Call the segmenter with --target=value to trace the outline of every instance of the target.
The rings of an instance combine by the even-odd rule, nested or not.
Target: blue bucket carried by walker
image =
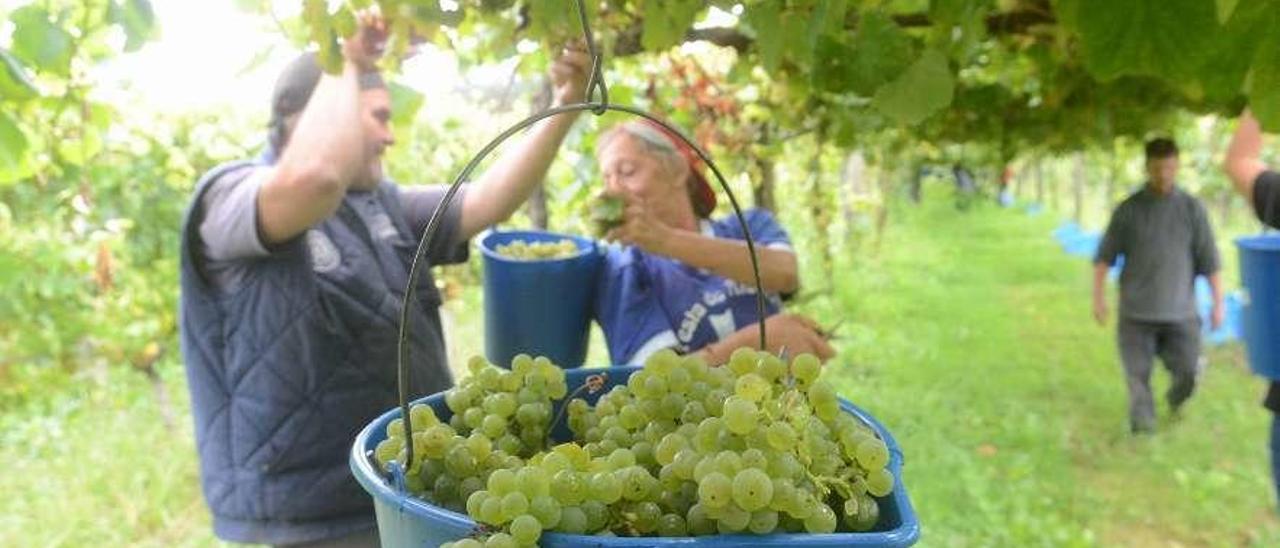
[[[546,357],[562,368],[579,368],[585,359],[588,345],[593,291],[602,259],[594,241],[586,238],[533,230],[491,231],[479,241],[479,248],[483,256],[484,282],[485,354],[489,362],[509,368],[512,358],[521,353]],[[544,260],[511,258],[497,253],[497,247],[515,242],[558,242],[564,240],[573,241],[579,252],[573,256]]]
[[[1280,235],[1260,235],[1240,238],[1236,240],[1240,258],[1240,267],[1243,289],[1240,299],[1243,333],[1249,364],[1254,372],[1269,379],[1280,380]]]
[[[920,534],[920,525],[905,488],[902,475],[903,454],[892,434],[874,417],[841,398],[840,409],[872,429],[884,441],[890,452],[888,468],[895,480],[893,491],[877,500],[880,512],[877,525],[867,532],[840,532],[828,534],[716,535],[696,537],[612,537],[544,532],[539,539],[539,546],[554,548],[667,547],[709,548],[794,546],[799,547],[902,547],[914,545]],[[373,497],[381,544],[390,548],[433,547],[469,536],[476,531],[477,524],[469,516],[442,508],[410,495],[403,485],[403,476],[390,480],[379,471],[372,454],[377,444],[386,438],[387,424],[403,415],[399,408],[386,413],[364,428],[355,440],[349,462],[355,478]],[[579,369],[566,372],[566,383],[571,394],[592,376],[604,373],[604,389],[580,396],[592,405],[613,386],[625,384],[630,375],[642,368],[626,366],[603,369]],[[432,407],[438,418],[447,423],[453,414],[446,405],[443,392],[417,401]],[[558,442],[568,441],[572,436],[563,420],[553,427],[551,437]],[[555,401],[553,415],[569,400]]]

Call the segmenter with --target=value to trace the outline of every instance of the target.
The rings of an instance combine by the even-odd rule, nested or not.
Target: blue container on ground
[[[479,243],[484,265],[484,284],[485,351],[487,360],[502,367],[509,367],[513,356],[522,353],[545,356],[564,369],[580,367],[586,357],[593,293],[602,258],[594,241],[586,238],[539,231],[490,231]],[[579,252],[575,256],[549,260],[522,260],[501,256],[496,251],[497,247],[519,240],[529,242],[556,242],[567,239],[574,242]]]
[[[889,468],[896,481],[893,492],[880,500],[880,518],[873,532],[814,535],[782,534],[766,536],[737,535],[667,538],[645,537],[604,537],[555,533],[544,533],[539,542],[541,546],[553,548],[658,547],[730,547],[783,546],[816,547],[820,546],[899,547],[913,545],[919,538],[920,526],[902,481],[903,454],[896,441],[886,428],[869,414],[842,399],[840,403],[842,412],[849,413],[874,430],[885,442],[891,453]],[[377,444],[384,439],[387,425],[401,414],[398,408],[383,415],[364,428],[355,440],[349,460],[355,478],[373,496],[382,546],[391,548],[432,547],[470,535],[477,525],[468,516],[440,508],[397,490],[377,469],[371,455]],[[578,369],[567,372],[566,382],[571,393],[592,375],[606,373],[605,390],[582,397],[592,404],[611,387],[625,382],[639,367],[616,367],[605,369]],[[441,392],[417,401],[431,406],[439,418],[446,421],[452,416]],[[571,436],[562,420],[553,430],[552,437],[557,440],[568,440]],[[557,414],[563,402],[556,402]]]
[[[1280,380],[1280,236],[1265,235],[1239,238],[1235,240],[1240,252],[1240,269],[1243,287],[1241,302],[1243,336],[1251,369],[1263,377]]]

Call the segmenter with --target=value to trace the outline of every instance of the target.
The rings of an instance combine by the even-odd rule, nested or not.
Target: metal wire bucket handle
[[[763,287],[755,244],[738,201],[720,170],[705,151],[678,129],[653,115],[634,107],[608,103],[607,87],[602,79],[601,58],[594,45],[591,31],[582,2],[576,0],[579,16],[592,60],[592,66],[586,90],[586,102],[570,104],[552,108],[532,115],[505,130],[485,146],[465,166],[451,184],[430,218],[423,236],[416,250],[410,267],[406,291],[402,302],[398,346],[398,377],[399,403],[406,440],[412,440],[409,386],[408,380],[411,345],[407,344],[411,327],[411,307],[415,300],[416,287],[425,251],[438,233],[443,214],[451,204],[460,186],[468,180],[473,171],[494,149],[513,135],[544,119],[570,112],[590,111],[598,115],[610,111],[621,112],[647,119],[662,126],[690,146],[709,167],[729,200],[744,236],[750,256],[756,291],[760,349],[766,348],[765,320],[766,316],[766,297]],[[414,452],[413,443],[405,443],[406,461],[403,466],[407,469],[413,462]],[[591,100],[598,91],[600,97],[598,101]]]

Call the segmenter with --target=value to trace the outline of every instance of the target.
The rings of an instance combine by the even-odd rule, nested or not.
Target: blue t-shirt
[[[694,351],[759,321],[755,284],[742,284],[664,256],[647,253],[633,246],[611,246],[606,249],[604,264],[598,281],[594,309],[595,318],[604,332],[611,360],[615,364],[638,364],[657,350],[671,348],[682,353]],[[743,213],[756,246],[790,249],[790,238],[769,212],[761,209],[750,209]],[[746,240],[735,215],[713,221],[702,221],[701,231],[705,235],[734,240]],[[768,294],[765,314],[772,315],[780,311],[781,303],[778,294]]]

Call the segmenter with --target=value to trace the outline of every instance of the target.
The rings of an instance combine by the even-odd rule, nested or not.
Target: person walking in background
[[[1093,316],[1100,325],[1105,325],[1108,315],[1105,287],[1108,272],[1120,255],[1126,256],[1120,275],[1117,339],[1128,390],[1130,429],[1135,434],[1153,432],[1157,423],[1150,381],[1154,360],[1158,356],[1173,378],[1165,399],[1175,417],[1194,391],[1199,371],[1201,321],[1195,308],[1194,281],[1197,276],[1207,276],[1212,287],[1213,301],[1210,322],[1215,329],[1222,323],[1223,311],[1219,255],[1205,208],[1196,198],[1178,188],[1179,153],[1176,144],[1168,139],[1154,139],[1145,145],[1147,180],[1145,186],[1122,202],[1113,212],[1094,260],[1093,293]]]
[[[1261,160],[1262,136],[1260,124],[1247,109],[1241,117],[1237,130],[1228,149],[1223,168],[1233,183],[1235,189],[1251,203],[1258,219],[1264,224],[1273,228],[1280,228],[1280,173],[1267,167]],[[1270,438],[1270,457],[1274,484],[1280,496],[1280,381],[1271,380],[1263,404],[1272,414]]]

